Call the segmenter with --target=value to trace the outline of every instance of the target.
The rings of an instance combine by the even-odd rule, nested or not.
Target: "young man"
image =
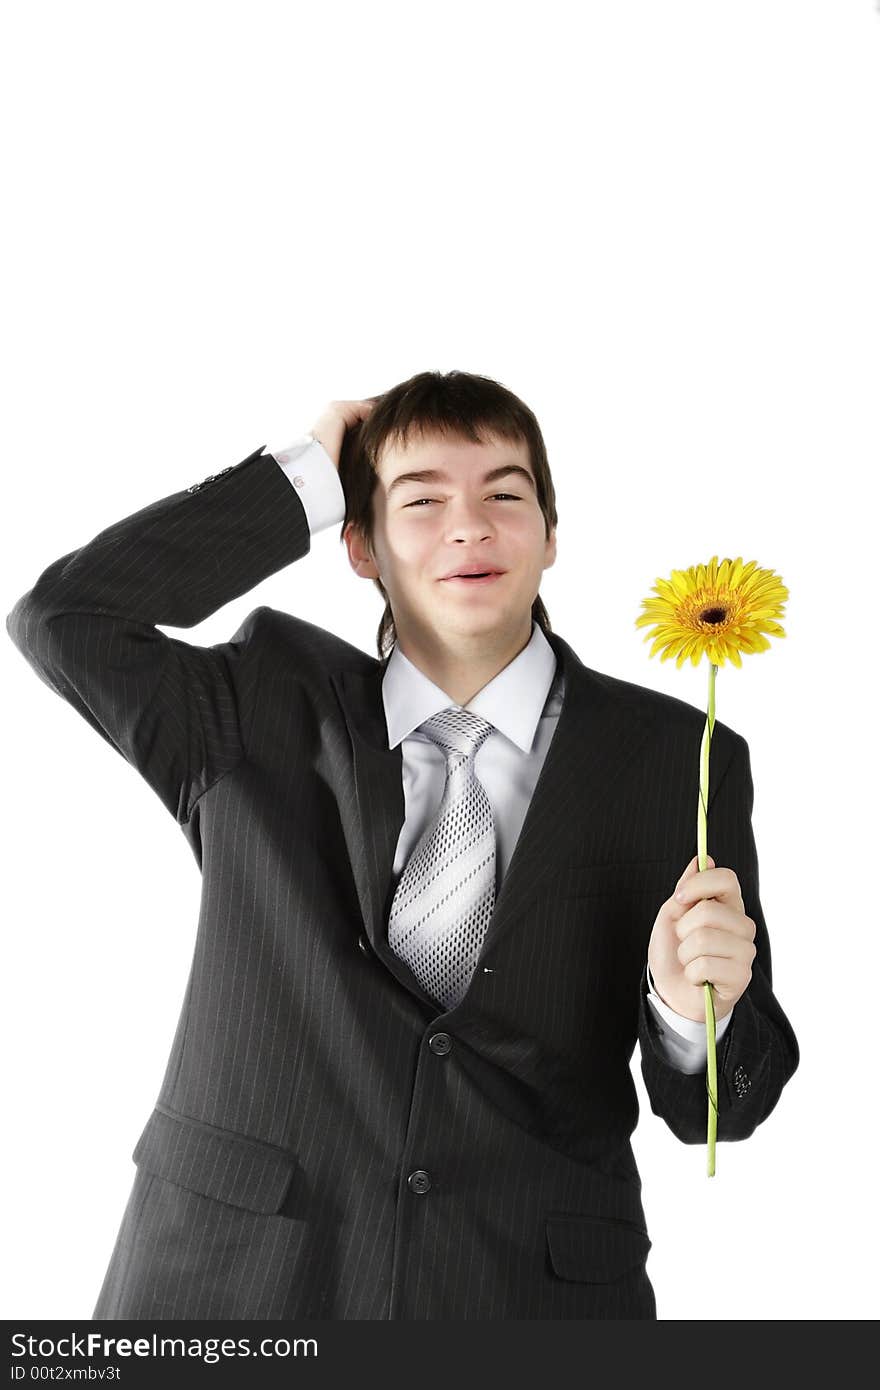
[[[370,402],[334,402],[308,436],[275,455],[263,450],[126,518],[50,566],[7,618],[9,633],[39,674],[143,774],[181,826],[203,874],[203,896],[189,986],[160,1093],[134,1150],[135,1179],[93,1317],[119,1319],[387,1319],[656,1318],[640,1180],[630,1142],[638,1107],[629,1063],[637,1037],[650,1105],[685,1144],[707,1138],[702,979],[716,985],[720,1141],[744,1139],[768,1116],[799,1060],[795,1036],[772,991],[769,941],[759,902],[748,747],[739,734],[715,722],[708,835],[716,857],[702,875],[690,859],[703,713],[683,702],[589,669],[551,628],[537,589],[556,552],[554,492],[535,416],[499,383],[462,373],[422,373]],[[257,607],[229,642],[204,648],[164,636],[156,624],[188,628],[309,551],[311,533],[342,519],[351,566],[387,597],[376,659],[301,618]]]

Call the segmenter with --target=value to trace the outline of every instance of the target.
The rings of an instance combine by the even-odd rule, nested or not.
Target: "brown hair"
[[[385,446],[406,446],[413,436],[422,437],[436,435],[457,437],[484,444],[489,436],[513,443],[526,442],[538,499],[544,517],[546,537],[557,523],[555,493],[543,437],[535,415],[519,398],[494,379],[461,371],[419,373],[376,397],[370,415],[345,432],[339,463],[339,475],[345,498],[345,513],[339,538],[351,522],[357,526],[367,543],[373,543],[373,495],[379,483],[377,466]],[[377,633],[377,650],[380,661],[386,662],[397,636],[388,595],[379,578],[372,580],[386,601]],[[533,602],[532,617],[547,634],[551,631],[550,620],[539,594]]]

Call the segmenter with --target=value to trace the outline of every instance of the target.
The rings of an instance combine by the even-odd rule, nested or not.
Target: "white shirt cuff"
[[[656,992],[649,965],[647,966],[647,977],[649,988],[648,1000],[655,1014],[661,1046],[671,1062],[681,1071],[695,1073],[703,1069],[707,1060],[706,1027],[705,1021],[697,1021],[685,1018],[674,1011]],[[716,1046],[729,1025],[735,1011],[731,1010],[723,1019],[716,1020],[715,1033]]]
[[[263,453],[270,453],[296,490],[306,512],[310,532],[314,533],[343,520],[345,513],[345,499],[337,467],[321,443],[311,435],[302,436],[286,447],[278,450],[265,448]]]

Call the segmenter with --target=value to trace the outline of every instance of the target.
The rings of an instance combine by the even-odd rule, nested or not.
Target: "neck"
[[[464,706],[527,646],[532,634],[532,619],[530,613],[525,622],[519,625],[515,632],[504,630],[467,636],[407,631],[397,633],[397,642],[403,655],[435,684],[448,694],[456,704]]]

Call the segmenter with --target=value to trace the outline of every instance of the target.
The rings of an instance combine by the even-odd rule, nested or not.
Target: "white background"
[[[774,989],[800,1040],[801,1064],[773,1113],[747,1142],[718,1145],[716,1178],[705,1177],[705,1145],[683,1146],[651,1111],[632,1055],[642,1113],[634,1139],[652,1245],[648,1263],[661,1319],[862,1319],[876,1316],[876,969],[875,475],[878,462],[880,14],[872,0],[608,0],[602,3],[200,4],[40,4],[7,15],[0,87],[5,124],[3,613],[52,561],[141,507],[309,428],[328,399],[372,396],[420,370],[460,368],[496,377],[533,407],[543,427],[557,492],[559,553],[541,588],[553,624],[589,666],[705,706],[708,668],[653,660],[634,621],[656,578],[719,554],[775,568],[790,589],[783,641],[718,673],[716,716],[747,737],[751,753],[762,903],[771,936]],[[8,638],[0,650],[4,707],[3,1317],[89,1318],[135,1171],[129,1155],[158,1093],[189,970],[199,903],[199,870],[171,815],[127,763],[33,673]],[[298,614],[374,654],[381,604],[374,586],[355,577],[335,526],[317,536],[309,556],[181,635],[201,645],[228,639],[251,608],[266,603]]]

